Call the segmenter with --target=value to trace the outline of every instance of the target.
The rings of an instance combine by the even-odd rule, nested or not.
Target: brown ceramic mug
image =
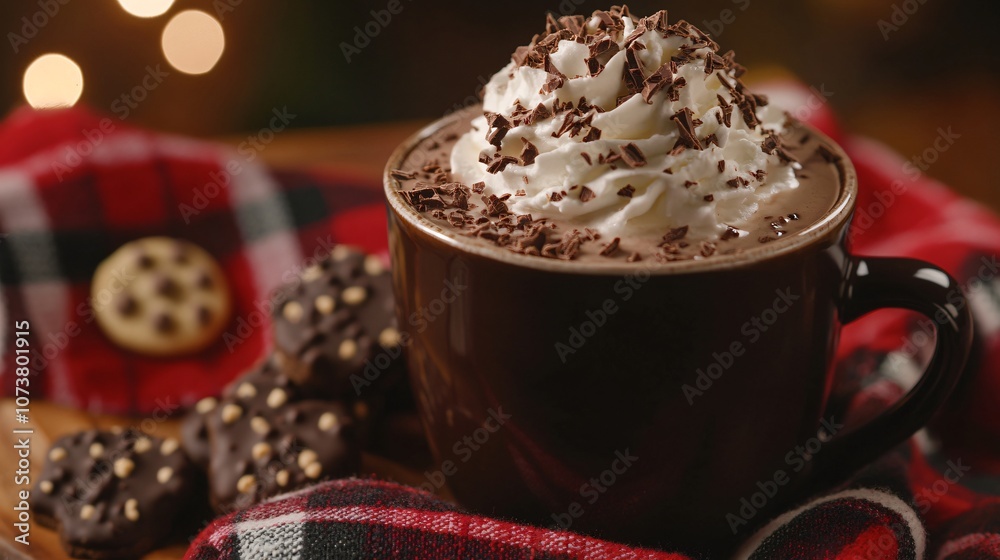
[[[735,254],[677,263],[602,265],[545,259],[486,246],[431,222],[405,203],[389,170],[398,169],[419,142],[450,121],[443,119],[401,145],[388,163],[385,184],[396,296],[411,377],[437,467],[425,473],[431,487],[446,483],[462,505],[478,512],[587,533],[611,540],[694,551],[727,551],[755,527],[812,492],[842,480],[921,428],[944,402],[962,373],[972,339],[972,320],[955,281],[937,266],[915,260],[851,256],[845,242],[857,198],[856,173],[839,146],[825,140],[840,157],[841,191],[833,208],[811,227],[786,239]],[[841,326],[881,308],[904,308],[927,315],[938,323],[937,349],[926,373],[905,397],[873,421],[848,433],[825,410],[834,379],[832,364]]]

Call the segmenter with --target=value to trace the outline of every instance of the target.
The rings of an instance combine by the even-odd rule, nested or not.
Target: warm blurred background
[[[7,39],[0,49],[0,105],[6,112],[26,102],[43,103],[46,82],[79,71],[83,82],[81,102],[138,125],[203,136],[232,136],[266,126],[273,109],[287,107],[295,116],[292,128],[323,127],[435,117],[471,99],[480,81],[507,62],[511,49],[541,29],[545,11],[586,13],[609,6],[592,0],[507,0],[503,2],[423,2],[416,0],[257,2],[235,0],[4,0],[0,6],[0,29]],[[942,126],[962,136],[927,172],[1000,210],[998,185],[990,168],[1000,144],[994,131],[1000,126],[1000,52],[995,37],[999,4],[981,0],[814,0],[792,1],[734,0],[630,1],[632,11],[642,16],[661,8],[701,26],[752,68],[750,80],[785,71],[830,94],[829,100],[850,129],[883,140],[908,157],[930,147]],[[378,24],[370,11],[397,10],[386,25]],[[31,62],[51,52],[71,58],[46,57],[24,78]],[[59,95],[74,98],[72,86]],[[154,79],[158,67],[168,74]],[[366,28],[373,38],[358,34]]]

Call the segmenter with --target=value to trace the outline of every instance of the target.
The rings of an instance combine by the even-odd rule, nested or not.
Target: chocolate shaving
[[[629,184],[617,191],[617,195],[627,198],[632,198],[636,190],[633,186]]]
[[[726,163],[725,160],[720,160],[717,162],[717,166],[719,173],[723,173],[724,172],[726,167]]]
[[[663,243],[666,244],[673,243],[681,240],[685,238],[689,231],[689,226],[683,226],[677,228],[671,229],[668,233],[663,236]]]
[[[669,86],[667,93],[668,99],[673,102],[677,102],[679,99],[679,90],[685,86],[686,86],[686,79],[682,77],[677,77]]]
[[[525,123],[530,126],[537,122],[548,119],[552,116],[551,112],[545,105],[540,103],[527,117]]]
[[[704,196],[704,200],[707,202],[713,202],[715,199],[714,195],[711,194]]]
[[[829,163],[839,163],[842,159],[842,157],[824,144],[818,144],[816,151],[823,159]]]
[[[526,139],[522,139],[524,146],[520,155],[520,164],[523,166],[528,166],[534,164],[536,158],[539,154],[539,151],[536,146]]]
[[[417,176],[415,172],[409,172],[397,169],[392,169],[389,175],[394,179],[401,181],[415,179]]]
[[[719,123],[722,124],[728,128],[731,128],[732,124],[731,120],[733,107],[721,94],[717,94],[717,97],[720,103],[721,113],[717,114],[717,118],[719,119]]]
[[[727,225],[727,229],[720,237],[722,241],[727,241],[741,237],[741,231],[738,229]]]
[[[544,95],[551,93],[560,88],[564,85],[566,79],[565,75],[550,73],[547,81],[543,86],[539,92]]]
[[[483,196],[482,199],[486,206],[485,212],[487,216],[497,217],[509,213],[509,210],[504,201],[495,195],[490,195],[488,196]]]
[[[645,18],[643,21],[646,28],[653,30],[662,34],[666,33],[668,29],[668,14],[667,10],[660,10],[652,15]]]
[[[583,142],[590,142],[595,141],[601,139],[602,131],[596,127],[590,126],[588,133],[583,137]]]
[[[509,164],[515,164],[519,162],[518,158],[510,156],[505,156],[498,153],[487,161],[487,172],[493,174],[501,173]]]
[[[651,104],[653,96],[664,88],[672,85],[673,79],[673,74],[671,70],[671,63],[665,63],[645,80],[642,90],[642,95],[647,104]]]
[[[621,148],[621,157],[630,167],[635,168],[642,167],[647,165],[647,161],[641,149],[634,143],[630,143]]]
[[[620,245],[620,238],[616,237],[601,250],[600,253],[601,256],[611,256],[615,254],[618,250]]]
[[[695,127],[701,122],[694,119],[692,110],[688,107],[684,107],[670,118],[677,124],[678,130],[680,136],[674,147],[681,146],[698,150],[704,149],[695,134]]]
[[[579,198],[582,203],[586,203],[596,197],[596,194],[590,188],[586,186],[582,186],[580,190]]]
[[[644,72],[641,61],[638,56],[637,52],[645,48],[641,42],[635,41],[626,49],[626,58],[625,83],[629,93],[634,94],[640,93],[643,89],[646,78]]]
[[[511,123],[504,117],[497,113],[487,112],[483,114],[486,118],[489,129],[487,135],[488,142],[498,148],[500,148],[503,139],[511,127]]]
[[[611,38],[606,36],[590,45],[590,58],[587,59],[588,68],[592,77],[600,74],[610,59],[620,51],[620,46]]]

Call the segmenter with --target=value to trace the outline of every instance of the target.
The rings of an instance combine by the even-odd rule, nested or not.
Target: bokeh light
[[[41,56],[34,60],[25,71],[23,79],[23,90],[25,98],[32,107],[41,109],[73,106],[81,97],[83,90],[83,74],[81,68],[71,59],[61,54],[50,53]]]
[[[176,15],[167,24],[162,36],[162,46],[164,54],[171,66],[182,72],[190,74],[203,74],[211,70],[221,57],[225,47],[225,37],[221,24],[209,14],[198,10],[187,10]]]
[[[125,11],[134,16],[142,18],[152,18],[164,14],[173,4],[175,0],[118,0],[118,2]]]

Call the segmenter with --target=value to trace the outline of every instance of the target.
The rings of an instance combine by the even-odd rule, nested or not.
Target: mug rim
[[[729,270],[757,264],[784,256],[823,240],[850,220],[854,213],[858,195],[858,182],[856,170],[843,148],[828,136],[809,124],[799,123],[826,144],[840,157],[844,183],[835,203],[821,218],[805,229],[794,234],[760,246],[727,255],[715,255],[710,258],[669,262],[657,262],[646,260],[634,263],[608,263],[553,259],[516,253],[500,247],[492,247],[473,242],[459,233],[436,224],[408,204],[400,194],[400,181],[392,176],[392,171],[400,168],[404,160],[421,142],[441,129],[468,115],[478,113],[479,104],[443,117],[419,129],[395,149],[387,162],[383,176],[383,188],[388,206],[393,213],[416,230],[456,250],[508,265],[535,269],[546,272],[589,275],[628,275],[641,271],[653,275],[663,276]]]

